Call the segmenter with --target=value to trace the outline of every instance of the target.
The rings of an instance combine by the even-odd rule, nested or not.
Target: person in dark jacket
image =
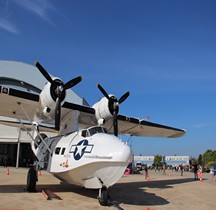
[[[193,167],[194,171],[194,179],[195,181],[198,180],[198,165],[196,164],[195,163]]]

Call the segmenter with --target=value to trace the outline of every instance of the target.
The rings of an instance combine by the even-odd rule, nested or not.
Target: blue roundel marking
[[[85,140],[80,141],[78,144],[74,145],[73,144],[70,150],[70,153],[73,153],[73,156],[75,160],[77,160],[81,159],[85,152],[86,153],[91,153],[93,146],[93,145],[88,144],[88,140],[85,139]]]

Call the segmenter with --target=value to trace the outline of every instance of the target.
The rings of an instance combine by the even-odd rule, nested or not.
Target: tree
[[[214,163],[216,163],[216,150],[206,150],[206,151],[203,155],[203,161],[204,165],[208,167],[212,165]]]
[[[153,165],[156,166],[157,166],[161,165],[162,157],[162,156],[157,154],[157,155],[154,156],[154,161]]]

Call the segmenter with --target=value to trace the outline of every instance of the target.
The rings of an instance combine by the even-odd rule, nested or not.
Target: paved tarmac
[[[178,172],[166,171],[166,175],[163,175],[159,172],[149,171],[150,177],[150,181],[146,181],[143,175],[139,174],[133,175],[124,175],[117,184],[110,188],[110,194],[113,200],[115,201],[113,206],[109,207],[100,206],[97,199],[98,191],[92,190],[87,190],[81,187],[73,185],[63,184],[57,179],[51,175],[43,171],[39,179],[37,186],[37,193],[30,193],[26,191],[26,179],[28,169],[20,168],[21,169],[9,168],[9,174],[8,176],[6,168],[0,167],[0,210],[67,210],[71,209],[76,210],[96,210],[114,209],[125,210],[159,210],[164,209],[168,210],[172,209],[179,210],[195,210],[216,210],[216,184],[211,179],[210,174],[203,173],[203,181],[194,181],[192,172],[185,172],[182,178]],[[41,193],[42,189],[50,189],[63,199],[61,200],[46,200],[45,196]]]

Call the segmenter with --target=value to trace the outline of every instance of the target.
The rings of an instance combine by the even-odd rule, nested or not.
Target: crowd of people
[[[185,166],[182,164],[178,166],[168,166],[168,167],[164,164],[160,165],[162,166],[155,166],[154,168],[155,172],[159,171],[160,172],[164,175],[166,175],[166,170],[171,170],[173,172],[179,172],[182,177],[185,171],[187,171],[192,172],[194,175],[194,179],[195,181],[200,180],[200,176],[201,177],[203,172],[203,168],[197,164],[194,164],[189,166]],[[214,182],[216,181],[216,164],[210,168],[210,172],[212,179],[213,183]],[[146,177],[146,173],[147,175],[149,174],[145,172],[149,169],[145,169],[144,172]],[[147,168],[147,165],[146,166]]]

